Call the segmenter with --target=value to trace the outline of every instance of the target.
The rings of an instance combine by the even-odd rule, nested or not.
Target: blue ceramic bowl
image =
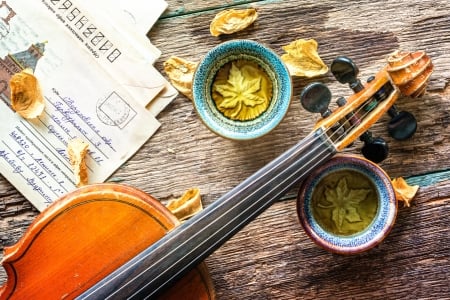
[[[316,169],[302,182],[297,199],[297,211],[300,222],[308,236],[318,245],[331,252],[341,254],[354,254],[366,251],[377,245],[387,236],[394,224],[397,213],[397,203],[390,178],[378,165],[361,157],[348,155],[338,155]],[[351,230],[358,227],[358,230]]]
[[[266,134],[276,127],[284,117],[289,107],[292,93],[292,86],[290,74],[287,68],[276,53],[259,43],[248,40],[232,40],[219,45],[209,51],[199,64],[194,74],[192,90],[193,90],[193,99],[194,105],[199,116],[205,125],[213,132],[223,137],[235,140],[245,140],[254,139]],[[246,60],[256,63],[265,71],[272,83],[273,88],[271,101],[266,111],[253,120],[245,121],[233,120],[225,116],[217,108],[212,96],[212,85],[216,75],[220,68],[226,64],[236,60]]]

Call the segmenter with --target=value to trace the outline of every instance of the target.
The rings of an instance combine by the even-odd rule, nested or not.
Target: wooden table
[[[363,80],[384,66],[388,54],[398,49],[427,51],[435,65],[427,93],[422,99],[402,98],[397,103],[399,108],[412,112],[418,120],[418,131],[411,139],[401,142],[391,139],[386,132],[387,115],[371,129],[373,134],[383,136],[389,143],[390,155],[381,165],[391,177],[403,176],[412,184],[420,184],[419,191],[410,208],[400,205],[397,221],[391,233],[383,243],[370,251],[357,256],[339,256],[320,249],[303,232],[296,215],[295,188],[246,227],[206,260],[214,282],[218,299],[305,299],[356,298],[409,299],[426,298],[439,299],[450,298],[450,233],[450,87],[450,3],[446,1],[356,1],[349,3],[342,1],[182,1],[168,0],[169,8],[147,36],[163,53],[156,66],[162,73],[164,61],[173,54],[197,62],[214,46],[231,39],[249,39],[261,42],[282,55],[281,47],[296,39],[313,38],[319,42],[319,54],[328,65],[338,55],[350,56],[357,64]],[[347,87],[336,82],[331,74],[314,79],[294,78],[293,101],[287,116],[273,132],[259,139],[248,142],[235,142],[216,136],[202,124],[188,99],[181,94],[158,116],[163,126],[110,180],[138,187],[163,201],[180,195],[190,187],[199,187],[206,206],[294,144],[310,131],[317,117],[304,111],[299,104],[299,93],[309,83],[320,80],[331,89],[335,98],[352,94]],[[0,248],[14,244],[39,212],[0,175]],[[216,14],[226,8],[242,8],[257,7],[259,19],[246,30],[229,36],[213,37],[209,34],[209,23]],[[345,152],[358,154],[362,143],[357,142]],[[1,283],[6,279],[2,270]]]

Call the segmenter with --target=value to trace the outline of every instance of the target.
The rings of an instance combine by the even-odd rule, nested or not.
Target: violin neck
[[[251,176],[196,215],[173,230],[161,239],[78,297],[77,299],[118,299],[131,298],[140,299],[149,298],[157,294],[170,284],[199,263],[278,199],[316,167],[331,158],[336,152],[334,145],[320,127],[297,144]]]

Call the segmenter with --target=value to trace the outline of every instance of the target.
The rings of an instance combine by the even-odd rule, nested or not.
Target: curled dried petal
[[[249,9],[245,9],[239,10],[231,9],[223,11],[217,14],[212,21],[210,25],[210,31],[213,36],[218,36],[221,34],[231,34],[242,30],[246,28],[252,24],[257,18],[258,14],[255,8],[251,8]]]
[[[401,177],[397,178],[392,179],[392,185],[393,185],[397,201],[401,201],[405,203],[403,204],[408,207],[410,206],[410,203],[419,189],[418,185],[411,186]]]
[[[328,72],[328,67],[322,60],[319,56],[317,51],[318,43],[313,39],[308,40],[301,39],[294,41],[288,45],[282,47],[286,54],[281,55],[281,58],[285,63],[288,68],[291,75],[294,76],[313,77],[317,76],[322,75]]]
[[[14,110],[20,115],[24,118],[29,119],[35,118],[42,114],[45,107],[45,104],[38,81],[34,75],[32,69],[25,69],[20,72],[13,75],[10,80],[11,98],[11,105]]]
[[[173,56],[164,62],[164,69],[174,87],[183,94],[191,100],[193,99],[192,91],[192,87],[193,75],[195,70],[197,66],[197,63],[191,62],[179,57]]]
[[[191,188],[184,193],[180,198],[171,200],[167,203],[166,207],[181,221],[185,220],[189,218],[197,213],[203,209],[201,200],[200,191],[198,188]]]
[[[88,184],[88,174],[85,159],[88,149],[89,144],[85,142],[79,138],[75,138],[68,142],[67,150],[69,158],[74,174],[75,178],[75,182],[78,187]]]

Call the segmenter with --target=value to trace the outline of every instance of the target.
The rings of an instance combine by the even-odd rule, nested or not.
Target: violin
[[[320,113],[322,117],[309,135],[190,219],[181,224],[161,203],[149,195],[132,187],[114,184],[96,184],[83,187],[60,198],[39,215],[16,245],[6,248],[3,263],[9,279],[0,290],[0,299],[151,299],[155,298],[172,299],[214,299],[214,291],[206,269],[202,261],[318,166],[352,143],[359,137],[365,144],[362,151],[374,160],[384,159],[387,151],[384,143],[368,134],[368,129],[387,111],[393,118],[389,125],[390,134],[399,139],[405,139],[415,131],[414,119],[407,113],[400,113],[393,109],[395,100],[401,95],[416,97],[423,95],[433,67],[429,57],[423,52],[395,52],[388,60],[388,64],[364,85],[356,77],[358,70],[353,61],[345,57],[335,58],[330,69],[338,81],[349,84],[355,93],[347,98],[338,98],[338,108],[332,113],[328,107],[332,95],[323,84],[314,83],[306,87],[300,95],[302,104],[308,111]]]

